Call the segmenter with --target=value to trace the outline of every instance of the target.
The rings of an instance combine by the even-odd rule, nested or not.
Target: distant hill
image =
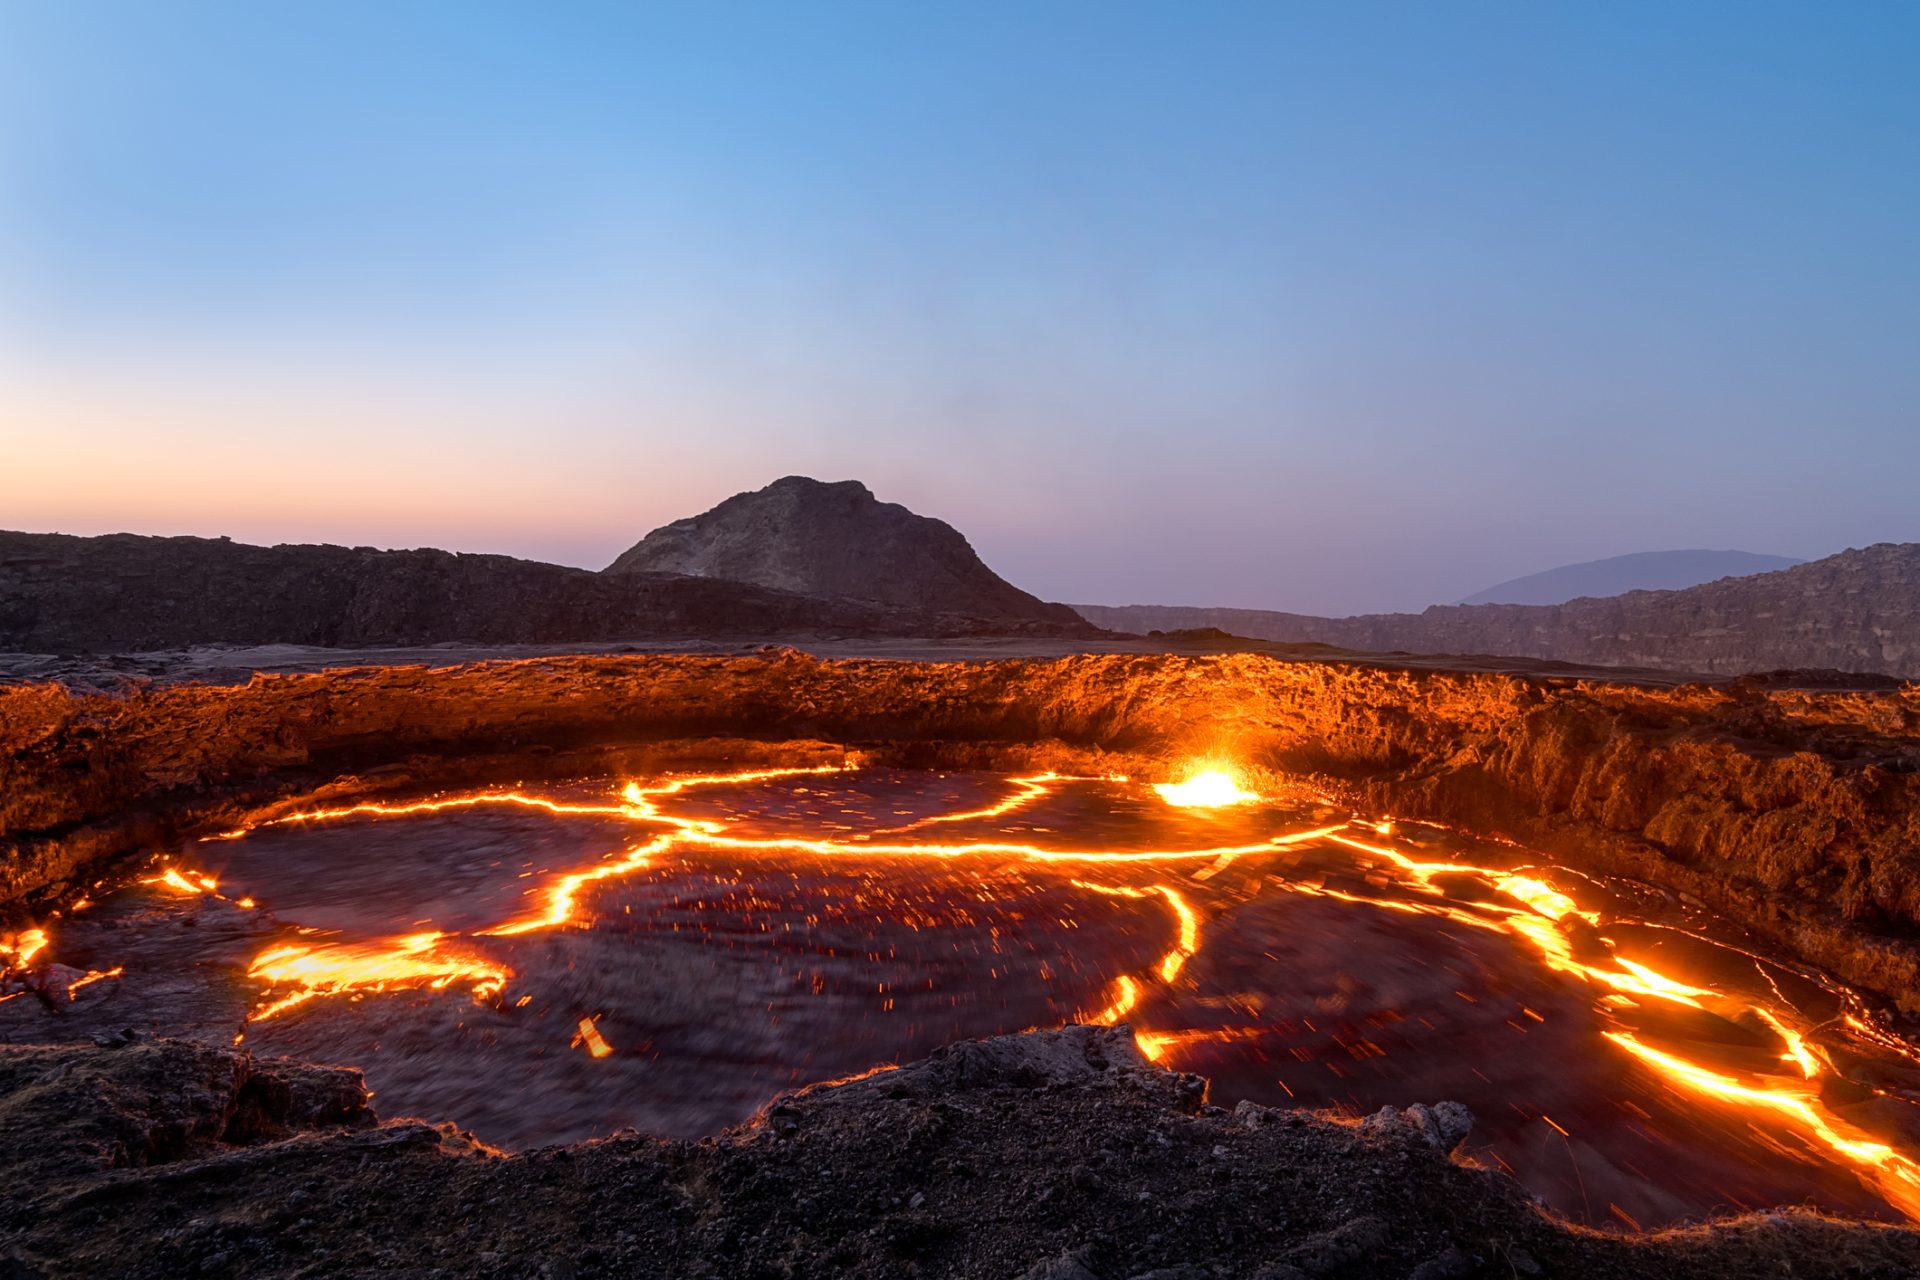
[[[129,652],[219,643],[372,646],[454,642],[559,644],[685,637],[748,639],[793,636],[931,636],[1016,633],[1073,634],[1091,630],[1077,616],[1065,627],[863,601],[818,598],[739,582],[664,573],[605,574],[501,556],[456,554],[437,550],[386,551],[325,545],[250,546],[221,539],[119,535],[96,537],[0,532],[0,650],[46,653]]]
[[[1678,590],[1724,578],[1776,571],[1804,563],[1799,559],[1739,551],[1679,550],[1629,554],[1563,566],[1507,581],[1463,599],[1459,604],[1504,604],[1551,605],[1583,597],[1605,598],[1637,590]]]
[[[1005,581],[986,566],[958,530],[940,520],[919,515],[898,504],[881,502],[857,480],[832,483],[791,475],[756,491],[735,495],[706,512],[660,527],[615,560],[605,573],[664,572],[740,582],[811,596],[866,600],[894,606],[1072,628],[1085,625],[1069,606],[1047,603]]]
[[[1385,614],[1333,619],[1261,610],[1156,606],[1075,606],[1083,616],[1102,627],[1131,632],[1217,627],[1238,635],[1277,641],[1323,643],[1362,651],[1505,655],[1711,674],[1738,674],[1787,668],[1832,669],[1920,678],[1920,544],[1877,544],[1781,570],[1720,580],[1676,591],[1635,591],[1607,598],[1584,598],[1551,605],[1495,604],[1436,606],[1416,614]]]

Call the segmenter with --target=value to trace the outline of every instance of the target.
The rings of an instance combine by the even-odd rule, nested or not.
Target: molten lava
[[[1194,773],[1183,782],[1154,784],[1154,789],[1167,803],[1177,807],[1211,809],[1240,805],[1260,800],[1260,795],[1242,789],[1230,773],[1215,767]]]
[[[291,988],[288,994],[267,1001],[250,1016],[257,1022],[319,996],[383,991],[423,986],[442,988],[456,981],[469,982],[475,1000],[486,1000],[499,993],[509,974],[444,942],[443,934],[428,932],[386,942],[308,946],[290,945],[273,948],[257,957],[249,968],[249,975],[262,982],[270,995],[275,988]]]
[[[529,1002],[501,999],[514,972],[489,954],[489,940],[515,939],[586,923],[589,906],[618,881],[643,878],[667,861],[687,865],[718,856],[770,856],[884,866],[905,859],[1019,864],[1122,912],[1155,911],[1157,960],[1101,973],[1082,1019],[1111,1025],[1133,1020],[1139,1047],[1150,1060],[1168,1061],[1210,1045],[1257,1042],[1273,1033],[1254,1003],[1226,1001],[1244,1020],[1221,1026],[1162,1025],[1175,992],[1196,990],[1195,969],[1226,901],[1213,877],[1244,863],[1251,894],[1294,894],[1416,916],[1519,943],[1547,971],[1588,987],[1608,1043],[1677,1093],[1794,1131],[1852,1170],[1899,1211],[1920,1220],[1920,1164],[1834,1112],[1822,1088],[1836,1070],[1808,1040],[1809,1026],[1790,1006],[1768,1007],[1680,978],[1624,954],[1602,934],[1602,913],[1581,906],[1579,881],[1536,867],[1500,869],[1423,856],[1386,821],[1346,822],[1216,840],[1240,815],[1193,815],[1182,829],[1217,837],[1165,848],[1116,848],[1039,838],[1048,829],[1032,825],[1015,839],[989,825],[1077,788],[1104,788],[1179,811],[1236,808],[1260,799],[1220,768],[1200,768],[1180,782],[1142,786],[1117,778],[1083,778],[1044,773],[1006,779],[1011,792],[995,802],[831,835],[755,834],[747,824],[685,808],[691,793],[761,783],[799,784],[860,769],[853,760],[841,765],[741,771],[626,783],[602,802],[576,802],[520,791],[485,791],[398,804],[371,802],[292,813],[259,826],[410,817],[486,807],[624,822],[642,830],[618,852],[532,880],[520,907],[459,931],[419,930],[385,938],[319,941],[303,930],[256,955],[247,971],[261,992],[248,1020],[257,1023],[323,999],[405,990],[463,989],[476,1001],[516,1010]],[[1663,1021],[1622,1021],[1649,1007],[1691,1017],[1740,1018],[1771,1032],[1782,1072],[1737,1077],[1697,1059],[1684,1038],[1656,1045]],[[576,1017],[570,1044],[598,1060],[634,1052],[632,1037],[604,1035],[597,1015]],[[171,865],[142,882],[160,891],[226,900],[212,874]],[[0,970],[25,972],[49,945],[45,928],[0,935]],[[1845,1025],[1865,1041],[1908,1055],[1912,1049],[1854,1008]],[[1332,877],[1292,874],[1308,858],[1338,861],[1360,878],[1343,887]],[[892,906],[907,929],[934,923],[925,907]],[[971,822],[986,833],[936,840],[932,835]],[[78,980],[71,989],[120,973],[117,969]],[[956,899],[971,871],[953,879]],[[243,839],[253,827],[218,838]]]

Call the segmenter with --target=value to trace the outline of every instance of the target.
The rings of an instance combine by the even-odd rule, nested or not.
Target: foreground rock
[[[1634,591],[1606,598],[1581,598],[1554,605],[1488,604],[1432,607],[1421,613],[1326,618],[1255,609],[1076,605],[1081,615],[1103,627],[1132,632],[1217,627],[1241,636],[1293,643],[1320,643],[1369,652],[1517,655],[1570,662],[1730,675],[1786,668],[1827,669],[1920,678],[1920,544],[1877,544],[1790,568],[1670,591]]]
[[[1081,620],[1068,606],[1046,603],[1008,583],[986,566],[961,534],[945,522],[915,514],[899,504],[881,502],[859,481],[828,483],[790,475],[758,491],[736,495],[711,510],[658,528],[614,561],[607,573],[662,572],[732,580],[806,595],[870,600],[917,610],[937,610],[1059,627],[1079,624]]]
[[[371,1127],[331,1073],[168,1040],[87,1049],[0,1049],[0,1271],[11,1276],[355,1276],[1022,1277],[1050,1280],[1297,1280],[1301,1277],[1731,1276],[1897,1277],[1920,1271],[1920,1234],[1787,1212],[1637,1238],[1577,1231],[1544,1216],[1506,1177],[1449,1160],[1469,1121],[1457,1106],[1388,1110],[1359,1125],[1245,1105],[1230,1112],[1204,1104],[1204,1081],[1147,1066],[1124,1029],[1069,1028],[953,1045],[921,1063],[777,1099],[755,1122],[707,1141],[679,1143],[632,1135],[506,1157],[450,1128],[403,1121]],[[248,1121],[250,1087],[279,1080],[274,1125],[309,1124],[296,1136]]]

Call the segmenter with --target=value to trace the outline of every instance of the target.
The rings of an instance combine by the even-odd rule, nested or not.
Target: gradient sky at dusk
[[[997,570],[1049,598],[1355,611],[1420,607],[1555,564],[1653,548],[1730,547],[1807,557],[1920,535],[1920,12],[1911,4],[695,4],[0,3],[0,527],[90,533],[118,530],[497,551],[599,567],[650,528],[791,472],[847,479],[957,525]]]

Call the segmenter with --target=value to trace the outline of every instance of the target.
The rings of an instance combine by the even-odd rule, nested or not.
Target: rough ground
[[[1783,1212],[1637,1238],[1574,1230],[1543,1215],[1507,1177],[1450,1161],[1472,1118],[1454,1103],[1386,1110],[1358,1125],[1244,1104],[1231,1112],[1204,1104],[1205,1081],[1146,1065],[1125,1029],[1069,1028],[953,1045],[918,1064],[781,1098],[747,1126],[695,1143],[632,1135],[503,1157],[451,1129],[404,1121],[376,1124],[352,1072],[254,1060],[241,1052],[135,1037],[103,1047],[0,1049],[0,1275],[12,1277],[362,1276],[994,1277],[1001,1280],[1301,1280],[1305,1277],[1747,1277],[1909,1277],[1920,1273],[1920,1233]]]

